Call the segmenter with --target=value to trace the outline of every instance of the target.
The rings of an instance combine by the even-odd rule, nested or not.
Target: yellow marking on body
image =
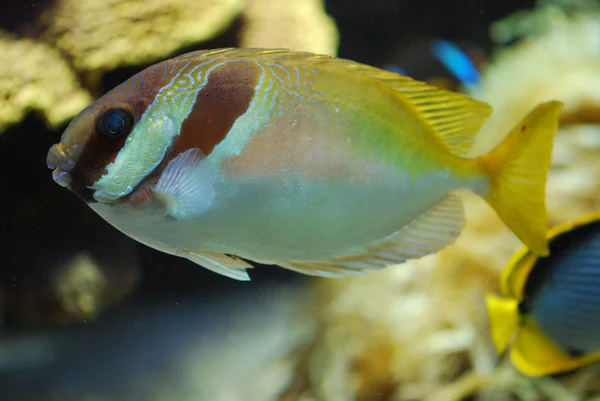
[[[533,321],[529,320],[521,326],[511,349],[511,359],[514,365],[522,372],[530,376],[540,376],[565,372],[575,369],[595,361],[600,360],[600,352],[577,357],[573,357],[564,351],[556,344],[540,331]]]

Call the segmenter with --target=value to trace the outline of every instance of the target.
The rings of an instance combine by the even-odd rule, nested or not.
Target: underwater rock
[[[334,20],[325,13],[323,0],[246,0],[244,15],[246,21],[242,29],[240,47],[286,48],[297,51],[306,51],[336,56],[339,38]]]
[[[71,58],[75,69],[83,71],[107,71],[121,66],[136,65],[153,62],[169,55],[180,48],[212,38],[223,32],[241,12],[244,4],[243,0],[130,0],[107,0],[99,2],[94,0],[58,0],[54,7],[42,14],[40,22],[48,27],[41,37],[43,41],[51,43]]]
[[[30,39],[21,39],[0,31],[0,51],[4,60],[0,66],[0,130],[0,134],[10,125],[17,123],[24,118],[29,111],[39,112],[49,129],[55,128],[72,117],[91,102],[91,97],[86,90],[80,86],[78,78],[57,50],[45,44],[38,43]]]

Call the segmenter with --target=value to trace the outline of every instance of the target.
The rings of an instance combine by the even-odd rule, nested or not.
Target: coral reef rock
[[[336,56],[339,40],[335,22],[324,11],[323,0],[246,0],[247,5],[244,14],[247,21],[243,28],[240,47],[287,48],[298,51],[306,51]]]
[[[53,44],[72,59],[76,69],[86,71],[104,71],[127,65],[138,65],[155,61],[168,55],[185,46],[211,39],[226,29],[241,12],[244,4],[243,0],[107,0],[99,2],[94,0],[58,0],[57,5],[42,15],[41,22],[49,27],[42,36],[43,40]]]
[[[9,34],[0,32],[0,50],[5,61],[0,66],[0,130],[1,134],[8,126],[18,122],[24,118],[29,111],[39,112],[46,122],[49,128],[54,128],[71,118],[93,100],[88,93],[79,84],[78,78],[57,50],[45,44],[39,43],[29,39],[18,39]]]

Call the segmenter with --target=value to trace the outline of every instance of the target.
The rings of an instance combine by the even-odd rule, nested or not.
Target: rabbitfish
[[[491,113],[491,106],[457,93],[445,91],[401,75],[343,59],[284,50],[222,49],[189,53],[159,63],[141,71],[97,100],[75,117],[46,159],[55,181],[73,191],[110,224],[140,242],[161,251],[186,258],[209,269],[235,279],[248,280],[249,261],[276,265],[307,274],[333,277],[402,262],[439,251],[457,238],[465,224],[462,202],[456,191],[469,189],[484,198],[507,225],[531,249],[542,256],[548,253],[546,236],[545,184],[561,103],[554,101],[540,104],[526,115],[499,146],[483,157],[466,157],[481,125]]]

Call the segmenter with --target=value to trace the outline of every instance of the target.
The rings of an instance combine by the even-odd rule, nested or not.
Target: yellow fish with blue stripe
[[[513,363],[522,373],[533,376],[548,375],[570,371],[600,359],[600,211],[575,221],[560,225],[548,232],[551,256],[540,258],[525,247],[516,253],[504,271],[501,280],[502,298],[491,294],[486,297],[492,337],[498,351],[502,352],[510,346],[510,356]]]
[[[246,49],[223,49],[188,53],[147,68],[107,93],[76,116],[57,144],[51,147],[46,160],[56,182],[78,194],[90,207],[120,231],[152,248],[188,259],[211,270],[238,280],[249,280],[246,270],[253,266],[245,260],[279,266],[310,275],[337,277],[418,258],[443,249],[459,236],[465,223],[462,201],[454,192],[469,189],[483,197],[522,241],[539,254],[547,254],[545,198],[545,184],[561,103],[554,101],[540,104],[519,122],[497,149],[479,158],[466,158],[480,127],[492,111],[488,104],[459,94],[444,91],[401,75],[351,61],[320,55],[282,50]]]

